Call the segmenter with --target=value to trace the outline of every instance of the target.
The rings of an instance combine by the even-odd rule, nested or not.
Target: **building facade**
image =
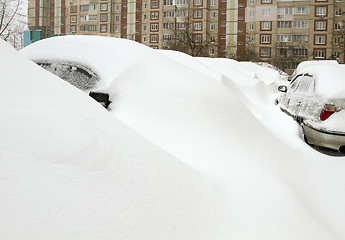
[[[335,59],[344,64],[344,49],[341,43],[341,35],[344,19],[343,11],[344,9],[344,0],[249,0],[248,4],[246,8],[246,28],[247,34],[246,38],[247,50],[252,49],[259,60],[270,62],[286,71],[295,69],[299,62],[306,60],[318,60]]]
[[[187,36],[191,36],[190,40],[196,45],[205,45],[204,55],[213,57],[232,57],[244,51],[245,43],[245,0],[126,0],[37,0],[29,0],[29,30],[41,30],[43,36],[48,37],[54,35],[74,34],[107,36],[131,39],[156,49],[172,49]]]

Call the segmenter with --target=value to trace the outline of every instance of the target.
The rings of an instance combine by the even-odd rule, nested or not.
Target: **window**
[[[76,26],[75,25],[71,25],[70,28],[71,33],[75,33],[76,31]]]
[[[90,4],[89,6],[89,10],[92,11],[97,10],[97,4]],[[106,5],[107,5],[107,4],[106,3]]]
[[[200,22],[195,22],[194,25],[194,30],[202,30],[202,23]]]
[[[278,15],[291,15],[293,12],[293,8],[291,7],[278,7]]]
[[[184,10],[180,10],[176,12],[176,17],[184,18],[188,16],[188,11]]]
[[[316,16],[326,16],[327,14],[327,8],[325,7],[316,7]]]
[[[210,42],[213,43],[216,41],[216,37],[214,36],[210,36]]]
[[[212,6],[216,6],[216,0],[211,0],[210,5]]]
[[[115,32],[119,32],[119,26],[115,26]]]
[[[158,31],[158,23],[151,23],[151,31]]]
[[[166,6],[173,6],[173,0],[163,0],[163,5]]]
[[[151,12],[151,19],[154,20],[159,19],[159,12]]]
[[[254,36],[249,36],[248,39],[248,43],[254,43]]]
[[[210,29],[211,31],[215,31],[216,29],[216,24],[210,24]]]
[[[335,9],[335,16],[341,16],[342,14],[342,9]]]
[[[216,49],[212,48],[210,49],[209,50],[209,55],[212,55],[210,56],[215,55],[215,50]]]
[[[100,32],[107,32],[107,25],[106,24],[102,24],[101,26],[100,24]]]
[[[212,18],[216,18],[216,12],[214,11],[213,10],[210,14],[211,19]]]
[[[271,3],[271,0],[261,0],[261,3],[268,4],[266,3]]]
[[[115,11],[119,11],[120,9],[120,5],[116,5],[115,7]]]
[[[335,23],[334,27],[335,25],[334,30],[336,31],[340,31],[342,27],[342,25],[339,21],[338,23]]]
[[[336,2],[342,2],[342,0],[336,0]]]
[[[143,27],[144,32],[145,31],[147,31],[147,26],[145,24]]]
[[[81,21],[88,21],[88,15],[81,15],[80,18]]]
[[[118,15],[115,16],[115,21],[119,21],[120,20],[120,16]]]
[[[159,8],[159,1],[157,0],[152,0],[151,3],[151,8]]]
[[[294,37],[294,41],[297,42],[308,42],[308,35],[295,35]]]
[[[333,42],[335,45],[339,45],[340,43],[340,37],[334,37]]]
[[[261,22],[261,30],[271,30],[271,22]]]
[[[249,11],[249,16],[250,18],[254,18],[254,11]]]
[[[333,52],[332,55],[332,59],[339,59],[340,57],[340,52]]]
[[[270,57],[270,48],[260,48],[260,56],[263,57]]]
[[[194,13],[194,18],[202,18],[202,10],[195,10]]]
[[[163,17],[166,18],[174,18],[175,16],[175,11],[165,11],[167,12],[163,12]]]
[[[108,15],[106,14],[100,14],[100,21],[102,22],[106,22],[108,19]]]
[[[296,20],[295,23],[295,28],[300,29],[305,29],[306,27],[306,21],[304,20]]]
[[[267,44],[271,43],[271,36],[269,35],[261,35],[260,43],[263,44]]]
[[[277,47],[276,50],[276,56],[292,56],[293,51],[292,50],[291,48],[287,47]]]
[[[77,13],[77,6],[71,6],[70,9],[70,13]]]
[[[147,9],[147,3],[144,3],[144,9]],[[146,37],[145,38],[146,40]]]
[[[89,27],[89,31],[97,31],[97,25],[89,25],[88,29]]]
[[[143,36],[143,42],[146,42],[146,36]]]
[[[295,47],[293,51],[294,56],[308,56],[308,48],[296,47]]]
[[[77,21],[77,17],[75,16],[71,16],[70,19],[71,24],[72,23],[76,23]]]
[[[80,5],[80,11],[88,11],[89,9],[89,5]]]
[[[202,42],[202,37],[199,33],[198,35],[194,35],[194,41],[198,43]]]
[[[292,28],[292,21],[278,21],[277,24],[277,28]]]
[[[107,3],[103,3],[102,5],[101,3],[101,11],[107,11],[108,7],[108,4]]]
[[[178,23],[177,24],[177,29],[186,29],[186,23],[182,22]]]
[[[270,9],[262,9],[262,16],[270,16]]]
[[[314,58],[317,59],[325,59],[325,50],[314,50]]]
[[[146,20],[147,19],[147,15],[145,13],[143,16],[143,20]]]
[[[326,30],[326,23],[328,22],[324,21],[315,21],[315,30],[319,30],[318,31],[322,30]]]
[[[296,7],[294,12],[295,12],[296,15],[300,15],[307,14],[307,9],[309,8],[305,7]]]
[[[249,23],[248,26],[249,31],[254,31],[254,23]]]
[[[157,42],[158,42],[158,35],[154,34],[156,35],[150,35],[150,42],[154,42],[152,43]]]
[[[292,40],[292,35],[288,34],[284,34],[280,35],[278,33],[277,38],[277,42],[291,42]]]
[[[171,34],[163,34],[163,41],[169,41],[173,39]]]
[[[255,0],[249,0],[249,4],[251,5],[255,5]]]
[[[324,45],[326,42],[326,36],[322,35],[315,35],[315,44],[320,45],[320,44]]]
[[[202,0],[194,0],[194,4],[195,6],[199,6],[202,5]]]

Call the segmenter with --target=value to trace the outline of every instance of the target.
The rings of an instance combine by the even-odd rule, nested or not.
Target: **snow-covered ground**
[[[274,105],[277,86],[284,77],[270,68],[224,59],[193,58],[182,53],[154,50],[134,42],[122,39],[78,36],[69,36],[41,41],[43,52],[35,52],[30,46],[19,53],[0,40],[1,87],[0,94],[0,233],[2,239],[176,239],[304,239],[345,239],[344,217],[345,213],[345,163],[343,157],[337,158],[324,155],[313,150],[301,140],[297,124]],[[59,52],[59,44],[72,53],[75,42],[87,51],[70,57],[98,70],[101,79],[96,88],[110,94],[112,102],[109,112],[84,93],[33,63],[27,57],[46,58]]]

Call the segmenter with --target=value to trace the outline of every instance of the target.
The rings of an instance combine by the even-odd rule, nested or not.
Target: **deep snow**
[[[0,196],[0,235],[12,239],[70,239],[344,239],[345,193],[344,158],[329,157],[314,151],[301,140],[297,125],[274,105],[277,83],[283,80],[276,71],[250,63],[240,63],[232,60],[193,58],[180,53],[156,51],[137,43],[121,39],[79,36],[71,36],[42,40],[42,52],[35,52],[33,46],[18,53],[2,41],[0,61],[2,66],[0,96],[0,177],[1,181]],[[96,87],[110,93],[113,102],[109,113],[84,93],[35,65],[23,56],[43,58],[60,54],[62,60],[67,51],[73,61],[79,60],[98,70],[102,79]],[[89,50],[87,54],[75,48],[74,44]],[[60,44],[66,48],[65,53],[58,49]],[[77,57],[73,53],[73,49],[81,53]]]

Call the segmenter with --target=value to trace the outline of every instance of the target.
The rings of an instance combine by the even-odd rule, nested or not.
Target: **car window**
[[[300,94],[307,95],[313,92],[313,88],[312,83],[314,82],[314,78],[310,75],[304,74],[301,78],[298,85],[295,90],[295,93]]]
[[[99,78],[91,69],[78,63],[69,62],[57,60],[39,60],[35,62],[43,68],[54,74],[73,85],[78,88],[82,90],[86,90],[90,89],[94,87]]]
[[[299,84],[302,75],[297,75],[299,76],[295,77],[293,81],[291,82],[290,87],[291,91],[294,92]]]

